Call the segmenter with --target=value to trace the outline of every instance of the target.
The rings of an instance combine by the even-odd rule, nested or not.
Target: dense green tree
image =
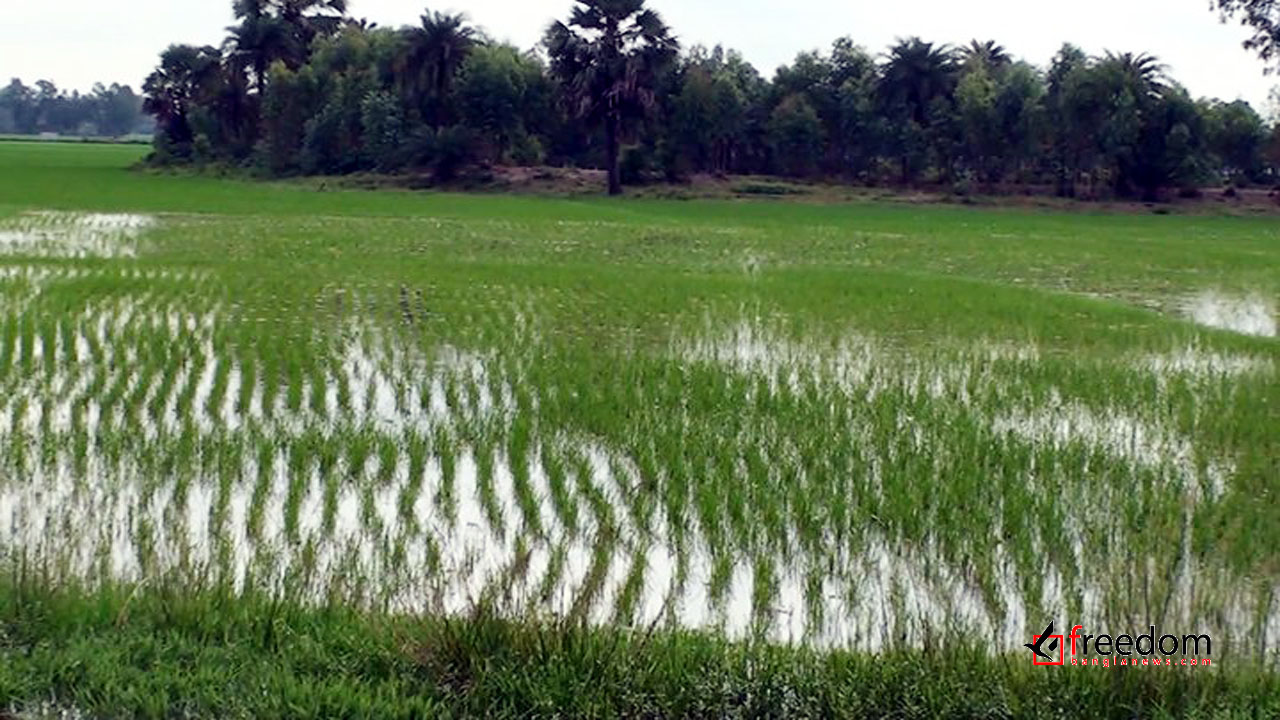
[[[546,32],[545,45],[551,58],[551,71],[561,82],[577,117],[604,128],[605,140],[605,163],[608,175],[608,190],[611,195],[621,194],[620,147],[624,121],[646,115],[655,103],[654,94],[657,78],[675,59],[678,45],[658,13],[645,7],[644,0],[578,0],[568,24],[557,21]]]
[[[305,122],[301,158],[302,171],[311,174],[338,174],[351,172],[367,167],[364,149],[364,127],[365,99],[377,91],[368,81],[368,77],[361,74],[343,74],[331,80],[325,90],[325,101],[318,113]]]
[[[717,47],[710,51],[697,47],[690,50],[678,75],[677,90],[673,94],[670,122],[666,129],[673,157],[670,161],[677,175],[689,169],[719,173],[764,171],[768,162],[767,123],[768,83],[736,52]]]
[[[1048,147],[1045,103],[1047,92],[1044,78],[1038,70],[1026,63],[1019,62],[1008,65],[1001,74],[995,100],[996,118],[1003,140],[1000,173],[1004,177],[1012,173],[1017,181],[1030,180],[1028,173]]]
[[[1093,185],[1093,173],[1098,157],[1097,129],[1103,121],[1106,110],[1106,101],[1093,73],[1094,62],[1078,47],[1066,43],[1053,59],[1047,78],[1046,111],[1054,131],[1051,140],[1051,161],[1059,192],[1062,196],[1075,197],[1081,181]]]
[[[1204,119],[1195,103],[1182,87],[1170,85],[1162,88],[1159,94],[1144,111],[1143,122],[1132,160],[1126,171],[1131,176],[1127,179],[1139,188],[1144,199],[1155,200],[1163,188],[1191,190],[1203,181],[1207,148]]]
[[[769,125],[770,139],[778,167],[787,175],[803,176],[813,172],[821,156],[824,139],[823,127],[817,112],[803,95],[797,93],[783,100],[773,112]]]
[[[1236,181],[1253,182],[1260,180],[1265,166],[1264,149],[1269,134],[1261,116],[1245,101],[1236,101],[1231,103],[1216,103],[1208,108],[1206,114],[1210,125],[1209,146],[1221,162],[1224,171]]]
[[[694,62],[682,72],[679,91],[673,101],[669,132],[676,159],[675,174],[681,174],[689,170],[719,169],[721,157],[716,146],[724,129],[719,125],[733,122],[732,108],[718,107],[717,84],[710,71],[699,62]],[[730,103],[737,104],[737,99],[731,92],[724,96]]]
[[[821,170],[830,175],[858,174],[865,171],[870,152],[877,139],[874,123],[868,123],[868,112],[873,110],[871,101],[876,91],[877,71],[873,58],[850,38],[846,37],[834,41],[829,55],[813,52],[800,53],[791,65],[781,67],[775,77],[772,89],[773,107],[794,96],[802,96],[819,117],[827,142],[822,154]]]
[[[379,122],[371,131],[365,125],[367,101],[371,96],[391,91],[392,80],[384,75],[383,68],[394,61],[388,58],[400,47],[396,33],[377,30],[365,31],[349,25],[336,34],[316,41],[310,66],[316,87],[315,110],[306,124],[301,159],[304,172],[344,173],[374,168],[380,161],[387,161],[385,144],[392,128]],[[377,152],[370,152],[369,145],[378,146]],[[403,130],[392,134],[402,138]]]
[[[867,181],[873,180],[876,169],[876,160],[885,141],[887,122],[877,111],[876,76],[874,69],[863,78],[846,80],[839,90],[840,116],[839,128],[841,173]]]
[[[833,43],[830,62],[831,72],[829,83],[835,93],[835,115],[824,123],[831,147],[828,153],[829,170],[838,175],[850,175],[864,178],[871,169],[872,160],[879,145],[882,128],[876,119],[876,95],[879,76],[874,59],[866,50],[847,37],[838,39]]]
[[[475,48],[469,55],[458,72],[455,94],[461,121],[481,135],[483,142],[489,149],[486,154],[495,161],[503,161],[515,145],[526,133],[526,118],[531,116],[538,101],[537,85],[543,71],[535,60],[524,56],[514,47],[503,45],[486,45]]]
[[[406,140],[406,130],[399,103],[396,97],[386,90],[376,90],[367,93],[361,102],[361,125],[365,150],[369,163],[376,169],[382,171],[398,170],[407,160],[401,151]]]
[[[1280,122],[1275,122],[1269,132],[1268,137],[1263,149],[1264,161],[1268,168],[1266,172],[1268,179],[1272,182],[1280,182]]]
[[[959,82],[956,92],[956,104],[962,130],[963,156],[969,169],[979,174],[984,181],[991,182],[999,178],[1000,156],[1005,148],[1001,125],[996,106],[997,82],[985,63],[966,64],[967,69]]]
[[[274,174],[287,174],[298,170],[306,123],[312,113],[317,93],[313,72],[308,66],[297,72],[291,70],[283,61],[277,61],[268,71],[266,90],[263,98],[261,137],[258,148],[259,162]]]
[[[702,47],[695,47],[688,52],[674,78],[667,123],[661,130],[665,133],[667,156],[663,159],[669,176],[679,176],[691,171],[724,173],[746,167],[746,158],[752,157],[750,129],[756,119],[753,112],[755,102],[762,101],[762,82],[748,65],[743,73],[741,56],[718,47],[710,51]]]
[[[837,94],[838,86],[834,84],[835,69],[830,58],[818,52],[803,52],[798,55],[791,65],[782,66],[777,71],[772,86],[774,105],[796,96],[801,96],[825,124],[836,118],[838,105]]]

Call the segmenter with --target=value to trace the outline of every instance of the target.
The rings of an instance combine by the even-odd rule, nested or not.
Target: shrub
[[[477,141],[474,131],[464,126],[457,125],[441,129],[435,133],[431,151],[431,166],[436,179],[444,181],[452,179],[465,167],[475,162]]]
[[[512,144],[511,155],[512,162],[521,166],[538,166],[543,164],[545,160],[545,150],[538,137],[528,134],[521,134],[515,138]]]
[[[623,184],[642,184],[650,179],[654,171],[655,163],[652,151],[644,146],[632,146],[624,149],[620,162],[620,170]]]

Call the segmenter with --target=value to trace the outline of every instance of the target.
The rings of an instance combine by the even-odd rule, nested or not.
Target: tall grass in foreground
[[[0,586],[0,623],[8,650],[0,672],[0,702],[13,710],[49,708],[92,715],[168,718],[176,710],[190,716],[403,717],[450,715],[498,717],[558,716],[741,717],[1007,717],[1011,718],[1270,717],[1280,713],[1280,678],[1247,666],[1184,673],[1175,670],[1034,668],[1021,656],[990,655],[983,648],[890,652],[873,656],[732,643],[708,634],[663,631],[634,633],[496,617],[479,606],[465,616],[447,619],[365,615],[340,606],[305,609],[257,595],[235,597],[166,582],[144,589],[111,586],[85,593],[29,585],[30,577],[8,575]]]

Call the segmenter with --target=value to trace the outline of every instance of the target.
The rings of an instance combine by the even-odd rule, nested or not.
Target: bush
[[[436,130],[423,126],[413,131],[403,143],[401,152],[404,156],[402,165],[416,169],[430,171],[437,181],[447,181],[456,177],[462,169],[477,162],[479,141],[475,132],[464,126],[457,125]]]
[[[649,149],[643,146],[630,146],[623,151],[620,163],[620,167],[622,182],[629,185],[642,184],[648,181],[654,171],[655,164],[653,154]]]
[[[512,142],[511,159],[514,164],[527,167],[543,165],[545,159],[545,153],[542,143],[535,135],[521,134]]]
[[[195,138],[192,145],[192,157],[198,163],[207,164],[217,160],[217,155],[214,144],[206,134],[200,133]]]
[[[959,198],[969,198],[973,196],[975,192],[975,182],[971,173],[965,172],[952,183],[951,194]]]
[[[157,166],[164,166],[180,164],[190,162],[192,153],[191,143],[186,144],[174,142],[169,134],[164,132],[157,132],[153,140],[153,151],[148,158],[148,163]]]
[[[677,182],[687,177],[692,170],[691,165],[686,155],[682,153],[677,145],[664,140],[659,142],[656,150],[657,162],[665,179],[669,182]]]
[[[474,131],[464,126],[456,125],[439,130],[435,135],[431,150],[431,167],[437,180],[445,181],[455,178],[460,170],[476,161],[477,155],[477,139]]]

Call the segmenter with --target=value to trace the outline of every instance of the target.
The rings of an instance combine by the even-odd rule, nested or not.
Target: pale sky
[[[1208,0],[1076,0],[1064,3],[1023,0],[919,0],[897,3],[862,0],[650,0],[650,5],[661,11],[684,45],[719,43],[737,49],[767,77],[803,49],[828,48],[833,39],[846,34],[875,54],[881,53],[897,37],[918,35],[929,41],[960,44],[975,38],[998,40],[1016,57],[1044,66],[1065,40],[1097,55],[1106,50],[1154,53],[1194,95],[1248,100],[1261,112],[1267,111],[1269,90],[1280,83],[1280,77],[1264,77],[1262,62],[1240,47],[1248,31],[1236,24],[1221,25]],[[158,55],[169,43],[220,44],[231,21],[231,0],[133,0],[125,4],[88,0],[0,0],[0,82],[16,76],[29,83],[45,77],[68,89],[86,90],[96,81],[129,83],[137,88],[156,63]],[[572,0],[431,0],[432,9],[463,12],[492,35],[526,48],[536,44],[549,20],[567,15]],[[352,14],[388,26],[416,23],[426,0],[350,0]]]

